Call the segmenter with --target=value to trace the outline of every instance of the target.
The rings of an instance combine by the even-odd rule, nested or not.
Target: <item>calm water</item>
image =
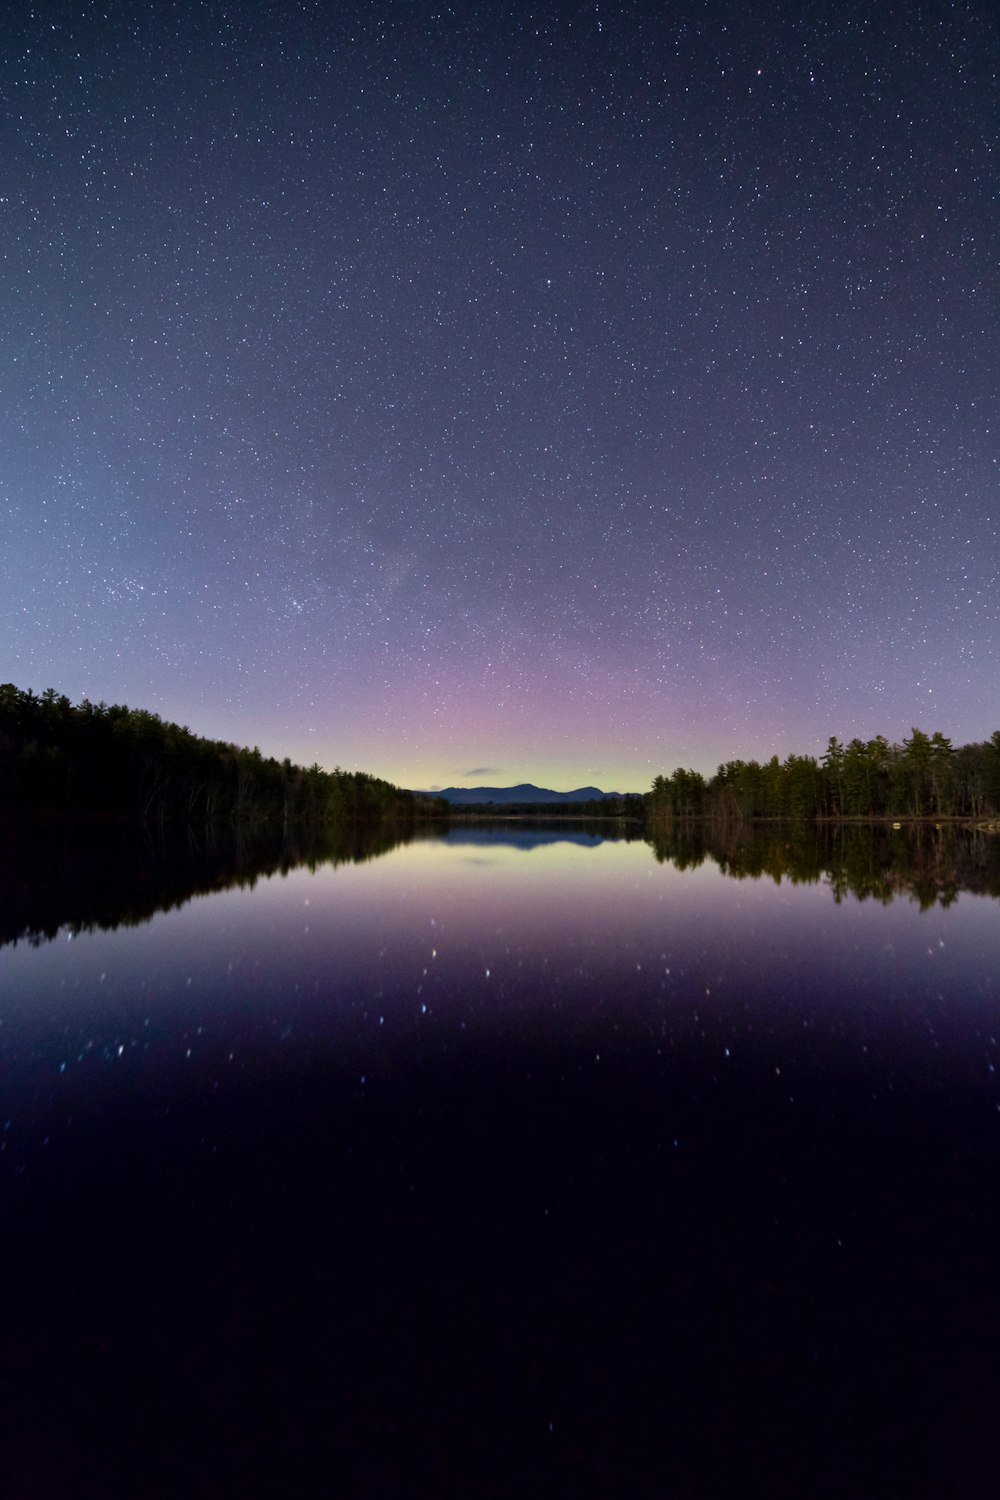
[[[2,1456],[12,1495],[614,1495],[993,1496],[1000,1359],[1000,839],[851,833],[826,842],[778,831],[708,850],[697,838],[659,849],[567,825],[550,832],[464,828],[390,849],[116,844],[8,848],[0,921],[0,1054],[8,1438]]]

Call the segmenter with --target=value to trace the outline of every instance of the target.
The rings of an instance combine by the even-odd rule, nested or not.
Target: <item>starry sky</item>
[[[914,724],[967,743],[1000,728],[1000,503],[997,467],[997,26],[988,3],[423,4],[423,0],[231,0],[12,0],[0,29],[0,681],[151,709],[202,734],[421,787],[487,783],[639,790],[680,763],[711,773],[726,758],[821,752],[829,735],[902,738]]]

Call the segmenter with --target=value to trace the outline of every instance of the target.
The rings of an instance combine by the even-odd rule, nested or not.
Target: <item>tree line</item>
[[[204,738],[149,711],[83,700],[77,706],[51,688],[40,695],[4,683],[0,688],[0,814],[9,818],[120,818],[152,822],[268,824],[286,828],[327,823],[405,823],[444,811],[435,799],[424,798],[363,772],[325,771],[317,764],[305,768],[234,744]]]
[[[540,821],[579,821],[626,820],[643,822],[645,814],[644,795],[637,793],[616,797],[578,801],[540,802],[495,802],[451,804],[450,815],[453,820],[473,819],[477,821],[522,818]]]
[[[822,758],[791,754],[782,762],[776,755],[766,762],[733,760],[721,765],[711,779],[694,770],[676,769],[671,776],[657,775],[646,798],[648,816],[653,825],[688,818],[739,821],[763,818],[945,818],[990,819],[1000,817],[1000,730],[987,741],[957,747],[939,731],[929,734],[915,727],[901,744],[891,744],[881,735],[865,742],[855,737],[845,745],[832,735]]]

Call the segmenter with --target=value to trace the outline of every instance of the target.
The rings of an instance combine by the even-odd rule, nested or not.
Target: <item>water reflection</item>
[[[206,829],[136,829],[111,825],[95,830],[84,828],[0,830],[0,946],[24,940],[36,945],[55,938],[64,927],[76,933],[140,925],[159,912],[176,909],[195,897],[238,887],[251,889],[259,879],[305,866],[361,864],[388,852],[402,841],[392,831],[352,828],[285,835],[279,832],[219,825]]]
[[[507,823],[456,824],[445,832],[433,827],[400,836],[392,831],[353,828],[293,835],[229,828],[142,831],[122,828],[43,830],[33,835],[0,830],[0,946],[25,941],[37,946],[66,929],[75,933],[139,925],[198,896],[255,885],[258,880],[304,867],[313,870],[372,861],[406,844],[438,845],[478,862],[495,859],[497,851],[594,850],[607,843],[640,843],[638,832],[612,833],[601,823]],[[952,905],[961,891],[1000,898],[1000,838],[983,832],[927,825],[822,827],[788,824],[723,829],[692,824],[650,842],[656,861],[686,872],[710,862],[727,877],[828,885],[837,903],[849,896],[888,903],[898,897],[916,901],[922,910]]]
[[[943,825],[849,825],[773,824],[722,828],[691,823],[671,836],[658,838],[652,843],[657,860],[685,871],[712,859],[724,875],[740,880],[768,876],[776,882],[787,879],[796,884],[827,882],[837,903],[850,894],[860,900],[874,899],[887,904],[899,896],[918,901],[921,909],[951,905],[961,891],[1000,898],[1000,839],[987,832]]]
[[[310,1493],[318,1471],[337,1495],[993,1495],[1000,1234],[1000,928],[992,902],[953,899],[957,890],[997,895],[997,843],[935,829],[688,831],[654,849],[581,824],[473,826],[395,845],[358,836],[289,844],[219,833],[213,840],[55,839],[5,848],[0,973],[0,1161],[8,1298],[0,1349],[9,1367],[12,1494],[133,1494],[173,1500],[196,1471],[212,1496]]]

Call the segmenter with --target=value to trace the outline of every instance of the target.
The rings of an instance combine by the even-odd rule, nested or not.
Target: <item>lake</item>
[[[683,833],[655,844],[569,824],[456,827],[407,842],[128,837],[6,839],[0,920],[0,1044],[7,1438],[1,1460],[14,1496],[338,1495],[992,1496],[1000,1377],[1000,838],[927,829]]]

